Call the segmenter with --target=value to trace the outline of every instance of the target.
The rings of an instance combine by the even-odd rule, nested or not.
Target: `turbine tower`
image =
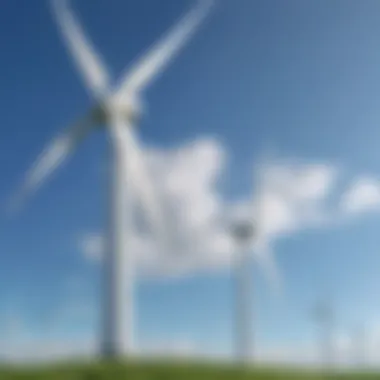
[[[85,116],[56,138],[45,150],[27,175],[17,199],[17,203],[34,190],[77,148],[79,143],[92,132],[100,127],[104,127],[110,138],[109,209],[107,239],[107,248],[104,263],[103,304],[103,327],[101,349],[103,356],[115,357],[134,353],[133,318],[134,256],[130,249],[129,241],[133,219],[134,200],[138,201],[143,209],[148,222],[156,236],[163,241],[165,232],[163,229],[164,223],[144,162],[144,158],[134,131],[134,126],[139,119],[142,109],[141,98],[144,91],[165,68],[189,39],[210,9],[211,1],[202,1],[193,9],[161,40],[144,54],[122,77],[115,87],[111,87],[108,71],[101,58],[90,43],[73,13],[67,0],[52,0],[52,10],[67,48],[82,75],[91,95],[95,98],[96,104]]]
[[[352,336],[354,354],[353,361],[359,368],[364,367],[368,364],[369,357],[368,352],[368,339],[367,332],[364,325],[357,325],[353,332],[353,338]]]
[[[332,304],[326,299],[319,302],[315,307],[313,315],[315,320],[320,328],[320,342],[321,366],[332,370],[334,366],[335,362],[335,351],[333,335],[334,333],[334,313]]]
[[[252,270],[250,256],[250,251],[247,244],[254,238],[255,233],[253,224],[247,221],[234,224],[232,229],[232,233],[238,248],[235,265],[236,275],[236,299],[235,331],[236,337],[236,353],[238,361],[243,364],[251,362],[253,355],[253,331],[252,327],[253,315],[253,285],[251,271]]]

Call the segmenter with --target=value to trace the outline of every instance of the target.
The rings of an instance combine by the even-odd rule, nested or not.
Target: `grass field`
[[[156,379],[159,380],[188,380],[192,379],[196,380],[237,379],[277,380],[288,379],[300,380],[347,379],[380,379],[380,374],[363,373],[341,374],[326,374],[309,371],[297,371],[277,368],[273,369],[268,368],[254,369],[243,369],[225,365],[213,365],[182,363],[169,364],[165,363],[94,363],[82,365],[78,364],[52,365],[51,366],[11,368],[11,367],[0,369],[0,380],[18,380],[25,379],[46,380],[50,379],[65,380],[119,379],[140,380]]]

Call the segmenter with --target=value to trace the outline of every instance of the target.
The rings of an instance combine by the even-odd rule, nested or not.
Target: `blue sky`
[[[376,1],[283,1],[220,0],[207,21],[170,67],[145,94],[147,112],[141,121],[140,136],[145,144],[161,150],[173,149],[203,136],[216,139],[226,153],[227,163],[219,188],[225,202],[231,202],[252,193],[252,164],[267,146],[274,146],[279,155],[339,168],[340,174],[330,202],[339,199],[347,186],[362,175],[380,179],[379,125],[380,83],[380,4]],[[87,140],[69,161],[30,201],[20,215],[11,219],[2,212],[0,219],[0,316],[5,331],[6,319],[1,311],[11,309],[21,319],[28,333],[41,335],[44,324],[67,301],[88,304],[96,310],[98,286],[99,265],[85,259],[77,242],[85,232],[101,230],[103,225],[105,139],[101,132]],[[0,196],[5,202],[44,145],[62,128],[81,115],[92,104],[64,48],[46,1],[4,0],[0,17],[0,42],[3,52],[0,64],[2,119],[0,127],[0,169],[4,176],[0,184]],[[310,308],[322,292],[331,291],[336,299],[340,325],[344,328],[380,319],[380,311],[376,301],[376,290],[380,285],[377,272],[380,267],[378,223],[380,215],[372,212],[333,227],[300,231],[275,241],[273,247],[285,285],[285,297],[275,298],[263,275],[256,270],[256,294],[259,314],[258,333],[260,344],[290,344],[312,340],[314,332],[309,316]],[[142,340],[189,340],[209,349],[230,350],[232,327],[232,281],[226,269],[175,280],[144,280],[138,290],[139,330]],[[113,0],[78,1],[72,2],[90,36],[102,54],[115,78],[124,66],[143,51],[191,5],[193,1]],[[91,312],[92,318],[63,323],[58,334],[88,337],[94,335],[96,319]]]

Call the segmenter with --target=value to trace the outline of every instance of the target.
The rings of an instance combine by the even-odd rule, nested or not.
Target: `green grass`
[[[214,380],[218,379],[225,380],[241,379],[274,380],[315,380],[340,379],[344,380],[365,379],[380,379],[380,374],[366,374],[362,373],[352,374],[324,374],[313,371],[297,371],[288,369],[272,368],[243,369],[221,364],[222,365],[214,365],[187,363],[177,363],[173,364],[163,363],[102,363],[77,364],[66,364],[36,367],[11,367],[0,369],[0,380],[20,380],[24,379],[47,380],[51,379],[58,380],[89,380],[104,379],[115,380],[119,379],[138,380],[147,380],[151,379],[164,380]]]

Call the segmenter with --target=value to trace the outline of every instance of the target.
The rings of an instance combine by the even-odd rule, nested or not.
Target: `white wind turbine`
[[[314,319],[319,326],[320,330],[320,354],[321,366],[333,371],[334,367],[336,358],[334,335],[335,315],[333,305],[329,298],[325,298],[318,302],[313,311],[313,315]]]
[[[254,360],[254,295],[252,265],[253,258],[251,254],[253,249],[257,260],[276,290],[280,290],[279,274],[276,262],[270,249],[268,239],[266,235],[266,217],[265,198],[268,184],[265,176],[266,170],[266,160],[263,160],[262,164],[258,165],[255,172],[256,182],[256,192],[245,209],[243,216],[238,217],[232,225],[231,232],[236,244],[238,250],[235,263],[236,278],[235,341],[235,352],[237,360],[243,364],[248,364]]]
[[[128,241],[131,225],[133,199],[138,199],[148,217],[151,226],[157,234],[162,234],[163,221],[145,168],[141,151],[133,129],[141,114],[141,97],[143,92],[164,69],[174,56],[186,42],[207,14],[212,1],[204,1],[192,10],[161,40],[147,52],[123,75],[121,80],[113,89],[110,85],[109,74],[101,59],[87,39],[80,25],[74,16],[66,0],[52,0],[52,9],[67,47],[80,71],[88,88],[95,99],[96,105],[80,120],[75,123],[52,142],[42,154],[27,175],[20,194],[22,199],[41,184],[77,147],[80,141],[99,127],[105,127],[110,136],[111,154],[111,164],[109,200],[109,219],[106,256],[104,262],[104,290],[102,346],[102,354],[108,356],[119,356],[125,353],[131,354],[133,350],[133,266],[133,253],[128,248]]]
[[[356,366],[360,367],[364,367],[368,364],[369,354],[368,350],[369,348],[368,334],[364,325],[360,324],[354,329],[352,338],[353,360]]]

